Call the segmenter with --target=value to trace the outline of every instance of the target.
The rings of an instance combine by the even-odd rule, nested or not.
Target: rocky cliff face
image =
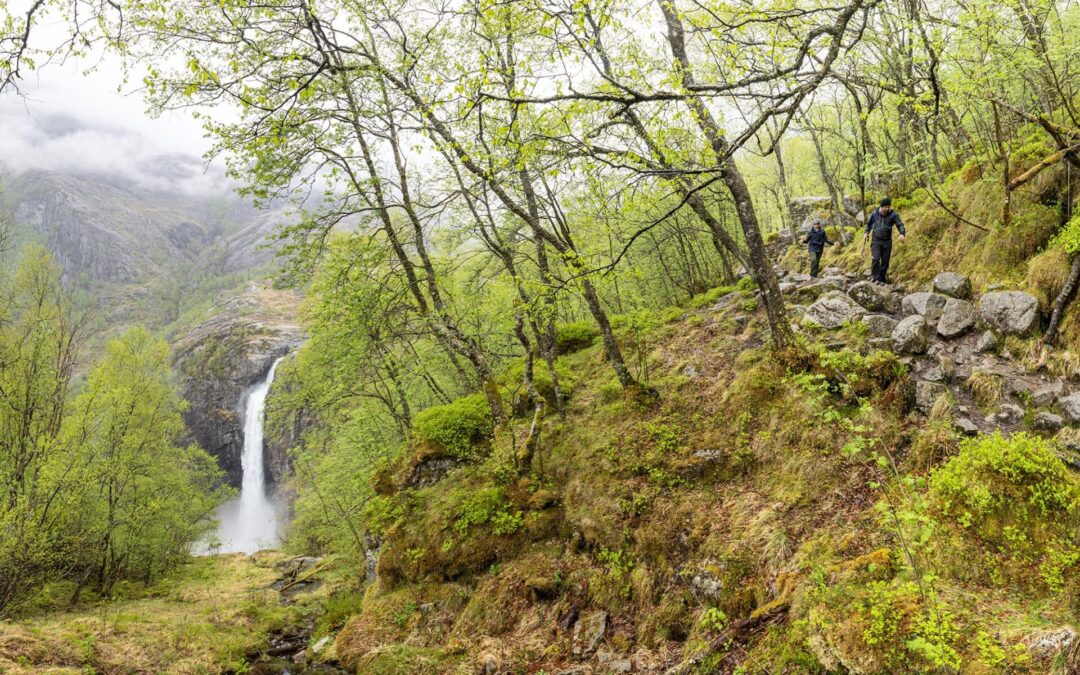
[[[242,294],[215,307],[212,317],[176,341],[176,358],[184,396],[189,403],[185,416],[190,441],[196,442],[217,458],[230,484],[239,486],[242,476],[243,420],[242,401],[245,391],[264,377],[274,361],[297,347],[304,337],[295,319],[299,297],[292,293],[255,285]],[[289,470],[282,445],[266,448],[267,475],[275,483],[282,482]]]
[[[280,211],[255,209],[238,197],[226,191],[198,193],[164,191],[107,176],[66,174],[42,171],[27,171],[15,177],[5,187],[5,200],[20,238],[37,240],[47,247],[61,266],[66,282],[86,285],[94,282],[128,286],[163,276],[180,277],[231,274],[259,267],[271,261],[275,251],[263,245],[285,216]],[[193,170],[187,164],[173,167],[170,171]]]

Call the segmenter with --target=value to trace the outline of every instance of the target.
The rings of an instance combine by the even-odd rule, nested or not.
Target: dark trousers
[[[891,241],[871,241],[871,248],[872,258],[871,275],[872,279],[883,283],[887,283],[887,276],[891,255]]]
[[[811,277],[817,277],[819,273],[819,269],[822,252],[820,251],[809,250],[810,268],[810,273]]]

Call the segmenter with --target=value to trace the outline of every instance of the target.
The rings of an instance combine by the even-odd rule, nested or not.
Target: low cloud
[[[61,67],[46,68],[35,81],[22,84],[22,95],[0,94],[0,163],[9,172],[20,173],[31,169],[91,175],[119,182],[134,183],[146,189],[205,193],[227,191],[231,186],[219,164],[206,164],[199,156],[209,147],[197,123],[189,117],[178,113],[156,119],[147,116],[138,95],[123,95],[116,92],[116,83],[121,81],[120,74],[103,67],[89,76]]]

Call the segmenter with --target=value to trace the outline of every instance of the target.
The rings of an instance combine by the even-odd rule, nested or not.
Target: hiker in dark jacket
[[[802,243],[807,243],[810,260],[810,274],[812,278],[817,278],[819,271],[820,259],[826,245],[832,246],[835,243],[829,240],[820,220],[815,218]]]
[[[906,233],[904,225],[898,213],[892,210],[890,198],[886,197],[881,200],[879,208],[870,215],[865,228],[864,239],[870,238],[872,259],[871,275],[873,282],[882,285],[888,283],[887,276],[891,256],[892,238],[892,231],[894,227],[899,231],[899,241],[904,242]]]

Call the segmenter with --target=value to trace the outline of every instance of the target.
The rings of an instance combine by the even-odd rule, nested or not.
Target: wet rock
[[[1031,393],[1032,402],[1035,406],[1042,407],[1049,407],[1055,404],[1066,392],[1064,384],[1061,380],[1057,380],[1035,389]]]
[[[955,430],[965,436],[975,436],[980,432],[979,427],[969,419],[965,417],[959,417],[954,420],[953,425]]]
[[[971,295],[972,290],[970,281],[967,276],[952,272],[942,272],[935,277],[933,281],[933,291],[958,299],[968,299]]]
[[[992,330],[987,330],[982,333],[978,339],[975,346],[975,351],[978,353],[986,353],[994,351],[998,348],[999,340],[996,334]]]
[[[906,318],[898,323],[891,336],[895,350],[898,354],[915,355],[926,353],[929,343],[929,329],[926,319],[919,315],[914,315]]]
[[[865,313],[864,309],[849,296],[841,291],[834,290],[829,292],[808,307],[805,319],[809,319],[827,329],[835,329],[840,327],[845,323],[855,319]]]
[[[916,383],[916,408],[925,414],[930,412],[939,396],[947,392],[947,388],[943,385],[938,383],[924,380],[921,380]]]
[[[862,322],[867,325],[869,334],[874,337],[882,338],[891,337],[893,331],[898,323],[897,320],[885,314],[869,314],[862,317]]]
[[[1033,427],[1038,430],[1051,432],[1055,432],[1061,429],[1064,424],[1064,420],[1061,416],[1045,411],[1041,411],[1035,414],[1033,422]]]
[[[939,318],[947,300],[946,296],[928,292],[915,292],[902,297],[901,311],[905,316],[916,315],[922,316],[932,323]]]
[[[959,337],[975,326],[976,314],[974,306],[966,300],[950,298],[944,304],[937,326],[937,333],[942,337],[948,339]]]
[[[882,288],[868,281],[861,281],[851,286],[848,294],[858,303],[868,311],[875,312],[879,312],[885,309],[886,295]]]
[[[1061,397],[1058,401],[1058,407],[1065,420],[1071,424],[1075,424],[1080,423],[1080,393],[1075,393],[1069,396]]]
[[[984,322],[989,326],[1005,334],[1022,336],[1030,333],[1037,327],[1039,319],[1038,302],[1034,296],[1021,291],[997,291],[984,294],[979,301],[979,312]]]
[[[602,610],[595,610],[580,617],[574,627],[572,652],[575,657],[582,658],[590,656],[596,652],[607,631],[608,613]]]

